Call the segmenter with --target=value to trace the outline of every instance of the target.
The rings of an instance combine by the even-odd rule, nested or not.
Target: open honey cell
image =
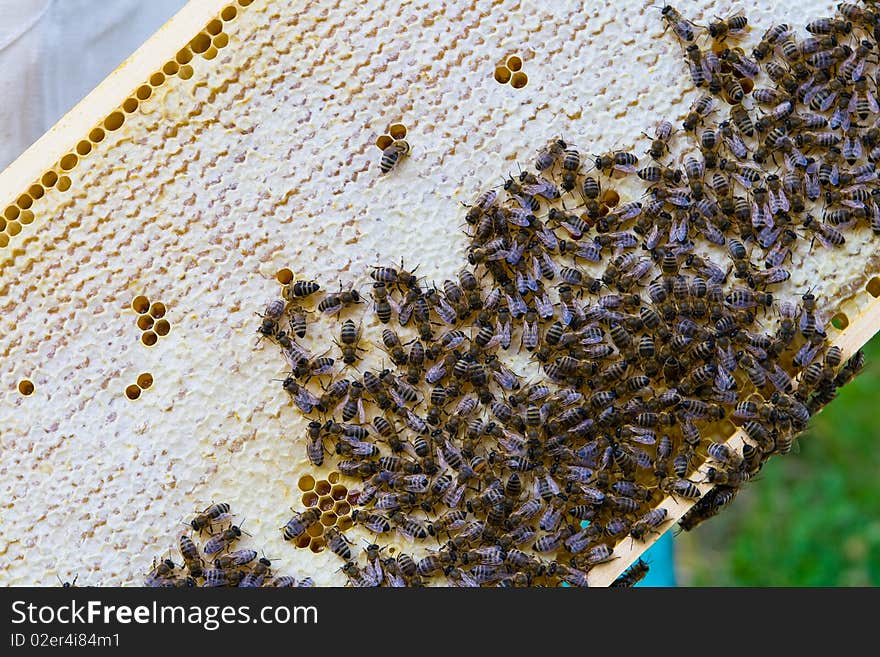
[[[310,536],[315,537],[321,536],[323,533],[323,527],[320,523],[316,523],[308,526],[307,532]]]
[[[868,282],[866,287],[867,292],[873,297],[880,297],[880,277],[872,277]]]
[[[27,379],[22,379],[18,384],[18,390],[21,395],[25,396],[29,396],[33,394],[35,390],[35,386],[31,381]]]
[[[138,376],[137,381],[137,386],[144,390],[150,388],[153,383],[153,376],[149,373],[143,373]]]
[[[349,529],[353,526],[353,522],[350,516],[346,515],[338,518],[337,522],[337,526],[341,531],[345,531]]]
[[[125,392],[126,397],[131,400],[134,400],[140,398],[141,390],[137,385],[133,384],[126,387]]]
[[[315,478],[308,474],[299,477],[297,484],[299,489],[303,491],[311,491],[315,488]]]
[[[405,138],[407,134],[407,128],[402,124],[398,123],[390,126],[389,131],[390,136],[395,140],[400,140]]]
[[[510,71],[515,72],[520,71],[523,63],[521,57],[514,55],[507,59],[506,64],[507,67]]]
[[[511,79],[511,71],[505,66],[499,66],[495,68],[494,74],[494,78],[498,83],[503,84],[507,84]]]
[[[170,331],[170,324],[167,320],[163,318],[156,321],[154,326],[154,330],[158,336],[166,336]]]
[[[154,319],[158,319],[164,316],[166,312],[166,308],[164,304],[160,302],[155,302],[149,306],[149,313]]]
[[[325,480],[318,480],[315,485],[315,492],[322,496],[328,495],[330,493],[331,487],[330,483]]]
[[[510,80],[510,83],[514,88],[519,89],[523,88],[527,85],[528,81],[528,76],[520,71],[513,74]]]
[[[336,471],[332,471],[328,474],[327,479],[331,484],[335,484],[339,481],[340,473]]]
[[[141,342],[146,346],[150,347],[155,345],[158,341],[158,337],[156,333],[151,330],[143,333],[141,337]]]
[[[319,498],[318,508],[323,511],[327,511],[333,508],[334,502],[332,498],[325,496]]]
[[[612,189],[607,189],[602,192],[601,198],[601,202],[611,208],[615,207],[619,204],[620,200],[619,194],[616,190]]]
[[[359,495],[360,491],[356,490],[350,490],[346,498],[349,504],[353,505],[357,505]]]
[[[345,486],[337,484],[332,487],[330,493],[334,500],[341,500],[345,498],[347,494],[347,489]]]
[[[384,134],[377,138],[376,145],[379,149],[384,151],[387,148],[395,141],[390,135]]]
[[[346,515],[351,512],[351,508],[348,502],[344,501],[339,501],[334,505],[333,509],[336,514],[341,516]]]
[[[831,323],[833,327],[839,330],[843,330],[847,328],[849,324],[849,320],[846,314],[842,313],[836,313],[831,319]]]
[[[312,537],[307,533],[305,533],[295,539],[295,543],[296,547],[300,548],[304,548],[308,547],[312,539]]]
[[[294,276],[292,271],[288,268],[282,268],[276,272],[276,279],[281,285],[286,285],[292,282]]]
[[[144,314],[149,311],[150,305],[148,298],[145,296],[141,295],[134,298],[131,304],[132,309],[136,312],[140,314]]]
[[[307,507],[312,507],[317,505],[319,498],[313,491],[309,491],[303,494],[302,499],[303,504]]]
[[[312,552],[316,553],[320,553],[324,548],[326,543],[325,543],[324,539],[320,538],[313,538],[310,543],[310,548]]]
[[[138,316],[137,323],[138,328],[144,331],[151,329],[154,325],[154,321],[152,317],[147,314]]]
[[[333,511],[327,511],[322,514],[321,518],[321,522],[324,526],[329,527],[335,525],[337,521],[338,517]]]

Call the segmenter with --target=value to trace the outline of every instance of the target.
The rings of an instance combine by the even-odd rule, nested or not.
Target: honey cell
[[[298,486],[300,490],[305,491],[310,491],[314,489],[315,485],[315,479],[310,475],[307,474],[300,477],[298,481]]]
[[[512,74],[510,70],[505,66],[499,66],[495,68],[494,74],[494,78],[498,83],[503,84],[507,84],[511,79]]]
[[[316,481],[315,490],[319,495],[324,496],[329,494],[331,490],[331,486],[329,482],[325,480]]]
[[[519,89],[524,88],[528,82],[528,78],[526,74],[520,71],[513,74],[510,80],[510,83],[514,88]]]

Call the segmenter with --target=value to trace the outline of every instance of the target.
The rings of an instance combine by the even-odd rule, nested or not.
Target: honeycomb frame
[[[2,262],[1,278],[5,293],[14,299],[14,284],[8,279],[35,255],[28,251],[45,246],[39,243],[39,229],[50,220],[40,210],[48,196],[63,195],[74,199],[81,194],[79,172],[83,166],[89,167],[107,142],[146,109],[156,112],[155,101],[174,80],[199,82],[202,75],[201,65],[217,60],[233,40],[227,27],[234,33],[236,20],[242,12],[261,11],[267,20],[272,17],[266,3],[243,0],[227,2],[195,2],[188,5],[103,83],[0,175],[0,219],[0,258]],[[839,303],[838,314],[843,314],[842,330],[835,340],[848,355],[872,336],[878,324],[880,279],[871,276],[879,270],[875,258],[861,264],[857,272],[844,272],[843,279],[831,294]],[[485,61],[481,62],[481,93],[485,99],[484,89],[496,89],[500,87],[492,78],[493,65],[510,60],[504,53],[517,53],[533,75],[525,89],[512,90],[498,102],[510,104],[496,116],[483,117],[483,127],[504,122],[510,114],[528,123],[532,95],[545,91],[546,75],[526,38],[508,29],[505,45],[486,53]],[[27,367],[3,373],[4,396],[2,410],[4,418],[25,415],[21,404],[26,401],[47,400],[41,396],[53,383],[39,370],[40,358],[51,363],[51,357],[44,351],[21,360]],[[40,547],[38,538],[32,533],[24,532],[0,547],[0,554],[11,556],[10,564],[0,569],[0,581],[16,583],[50,583],[58,567],[56,555],[41,550],[38,559],[40,573],[28,576],[21,563],[27,551]],[[139,549],[147,553],[144,544],[151,548],[163,544],[163,530],[170,530],[178,518],[191,510],[186,505],[191,495],[210,497],[206,482],[188,482],[171,505],[159,514],[149,515],[138,531],[147,538]],[[487,162],[496,168],[513,166],[517,157],[529,157],[533,148],[551,132],[558,132],[557,126],[543,126],[543,133],[533,126],[532,138],[517,141],[509,147],[492,140],[482,144],[477,168],[488,169]],[[619,559],[592,570],[591,581],[594,585],[610,582],[650,545],[653,539],[627,549],[628,540],[619,545]],[[96,548],[92,539],[108,522],[108,517],[98,518],[101,506],[90,507],[88,493],[78,497],[84,519],[71,532],[93,552]],[[353,154],[359,159],[345,172],[357,181],[376,158],[375,148],[367,148],[376,141],[368,135],[363,141],[362,150]],[[654,65],[662,57],[667,57],[678,78],[684,77],[674,52],[674,46],[658,40],[640,65]],[[439,185],[445,198],[465,199],[481,185],[476,179],[458,178],[451,184],[446,181]],[[141,289],[154,289],[151,285],[130,289],[126,299],[120,294],[112,302],[124,310],[116,317],[130,342],[131,330],[131,303]],[[157,381],[149,387],[157,394],[163,385],[162,373],[152,359],[149,365],[133,366],[121,373],[126,382],[133,381],[144,373],[153,372]],[[13,493],[9,508],[22,504],[31,488],[39,483],[25,478],[21,481],[10,481],[6,487]],[[565,96],[556,105],[567,117],[569,127],[584,117],[584,106]],[[431,131],[424,129],[431,119],[408,120],[415,110],[404,105],[394,115],[407,117],[407,123],[414,134],[420,134],[424,140],[430,139]],[[284,262],[290,262],[289,253],[268,251],[269,257],[258,273],[270,279]],[[137,564],[128,563],[108,575],[107,581],[130,582],[138,580]],[[474,3],[466,20],[457,18],[473,32],[492,13]],[[583,26],[595,22],[593,36],[601,35],[616,18],[597,14],[586,16]],[[641,114],[639,120],[657,113],[673,115],[682,109],[683,103],[665,102]],[[20,421],[11,441],[11,446],[17,455],[26,453],[28,443],[21,438],[29,437],[30,431],[21,431]],[[803,11],[798,2],[779,3],[774,13],[793,18]],[[372,53],[360,68],[381,73],[397,60],[374,62]],[[702,3],[703,16],[726,15],[725,3]],[[366,253],[335,267],[344,271],[355,270],[369,260]],[[668,499],[664,504],[670,511],[669,518],[678,517],[690,506]],[[5,341],[5,355],[13,354],[30,335],[16,334],[17,340]],[[269,366],[266,358],[242,373],[253,377],[254,368],[268,379]],[[619,99],[613,98],[610,113],[618,120],[628,112]],[[43,456],[63,450],[62,441],[51,442],[37,452]],[[247,439],[240,443],[237,438],[223,442],[231,454],[238,455]],[[218,493],[233,497],[228,477],[217,484]],[[673,83],[671,95],[683,96],[688,86],[680,80]],[[140,436],[148,433],[145,427],[131,419],[130,426],[132,435]],[[663,28],[652,14],[646,23],[652,26],[650,34],[656,37]],[[195,88],[197,93],[210,97],[223,85],[211,90],[206,83]],[[445,155],[429,161],[434,167],[427,166],[421,170],[425,173],[445,164]],[[255,395],[245,401],[255,408],[271,403]],[[757,21],[767,23],[766,15],[747,7],[747,13]],[[235,336],[243,346],[254,337],[241,329]],[[389,263],[395,261],[399,252],[391,248],[381,254]],[[340,202],[339,189],[326,192],[331,204]],[[168,408],[174,404],[166,397],[155,403],[154,409]],[[351,240],[338,219],[334,219],[339,227],[336,236]],[[388,120],[380,112],[370,119],[376,126]],[[161,353],[164,344],[157,331],[154,351]],[[102,486],[122,476],[106,472]],[[166,289],[160,293],[174,309],[172,294]],[[610,131],[606,138],[608,147],[621,133]],[[283,411],[275,407],[267,417],[284,417]],[[72,558],[70,553],[62,555],[65,568],[71,566]],[[165,482],[164,494],[173,491],[178,485]],[[447,145],[449,151],[466,150],[465,145]],[[122,537],[116,536],[104,543],[121,545]],[[381,249],[370,243],[372,251],[368,255],[378,257]],[[481,126],[462,121],[469,130],[478,130]],[[541,14],[527,15],[526,27]],[[124,453],[127,444],[116,442],[114,447]],[[52,512],[53,506],[48,504],[42,512],[44,517]],[[147,335],[158,319],[153,317],[153,325],[146,329],[137,328]],[[26,525],[24,517],[16,521],[15,528]],[[206,469],[209,475],[217,472],[220,466]],[[140,401],[148,401],[140,393],[143,388],[138,385]],[[121,412],[115,407],[107,409],[110,414]],[[161,496],[151,500],[149,507],[161,500]],[[254,307],[259,306],[259,299],[251,297]],[[614,57],[629,51],[616,49]],[[428,253],[428,260],[436,256],[437,250]],[[403,250],[413,247],[410,242],[402,245]],[[33,268],[24,267],[25,274],[33,273]],[[644,94],[636,93],[636,105]],[[144,558],[140,567],[145,569],[148,561]],[[400,203],[400,198],[392,198],[391,204]],[[155,524],[159,519],[165,524],[161,528]],[[644,120],[640,125],[647,129],[649,124]],[[273,445],[277,448],[277,436],[273,436]],[[466,131],[459,131],[456,136],[462,137]],[[386,200],[391,192],[383,190]],[[369,126],[362,126],[364,132],[369,132]],[[568,53],[562,46],[557,52]],[[182,309],[182,315],[193,308]],[[93,579],[100,573],[91,572]],[[329,33],[341,28],[334,26]],[[169,334],[175,339],[176,330]],[[431,198],[426,192],[422,198]],[[494,168],[489,175],[496,175]]]

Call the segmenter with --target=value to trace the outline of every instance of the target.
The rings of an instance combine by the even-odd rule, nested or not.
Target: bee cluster
[[[615,151],[586,160],[576,146],[558,137],[539,150],[534,167],[481,194],[467,210],[468,262],[455,279],[429,285],[403,266],[373,268],[371,304],[391,366],[380,371],[356,369],[364,355],[362,323],[338,319],[337,359],[302,346],[310,322],[307,302],[324,318],[349,314],[366,300],[352,288],[314,300],[321,287],[313,281],[290,282],[265,312],[258,333],[279,345],[291,369],[281,386],[311,421],[302,445],[312,464],[321,466],[328,451],[338,472],[361,481],[350,518],[377,538],[359,554],[336,528],[326,539],[353,586],[417,585],[431,581],[453,585],[588,585],[590,568],[612,559],[621,540],[644,541],[670,521],[659,501],[669,496],[697,501],[679,525],[687,531],[722,510],[771,455],[788,453],[809,420],[864,365],[861,351],[845,362],[840,348],[830,345],[820,304],[810,290],[780,299],[793,249],[837,249],[860,226],[880,235],[880,208],[875,202],[880,139],[873,79],[880,13],[844,2],[835,17],[809,22],[809,38],[799,39],[787,24],[770,28],[750,56],[734,44],[749,28],[742,14],[699,27],[667,5],[661,15],[679,40],[694,84],[704,90],[678,129],[663,120],[647,145],[648,165],[633,152]],[[629,175],[646,186],[643,202],[622,202],[613,182]],[[284,525],[284,539],[296,541],[318,517],[306,509]],[[424,556],[386,552],[382,544],[395,535],[425,546]],[[648,566],[640,561],[621,576],[619,586],[643,578]],[[741,450],[725,444],[735,425],[746,435]],[[525,355],[536,370],[527,380],[516,361]],[[696,484],[714,485],[705,496]]]
[[[154,564],[145,579],[145,587],[230,587],[309,587],[314,585],[310,577],[300,579],[290,576],[275,575],[272,571],[270,559],[259,556],[254,549],[233,549],[245,533],[239,525],[234,524],[229,503],[215,503],[194,516],[189,525],[199,538],[206,532],[210,535],[201,547],[188,533],[180,533],[178,540],[178,548],[181,560],[179,565],[170,557],[154,560]]]

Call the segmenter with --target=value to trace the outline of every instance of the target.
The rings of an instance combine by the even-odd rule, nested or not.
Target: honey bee
[[[623,151],[614,151],[596,157],[595,162],[595,167],[604,173],[609,174],[614,171],[618,171],[626,173],[634,173],[639,160],[638,157],[631,153]]]
[[[635,522],[630,530],[630,536],[635,540],[642,541],[649,532],[654,531],[665,521],[668,513],[666,509],[662,507],[658,507],[646,513]]]
[[[227,529],[211,536],[204,546],[204,551],[206,555],[212,555],[228,549],[232,544],[240,538],[243,533],[239,526],[233,525]]]
[[[382,151],[382,156],[380,162],[380,170],[382,174],[387,174],[404,158],[410,153],[410,145],[404,140],[396,140]]]
[[[662,8],[661,15],[662,19],[666,25],[666,29],[671,27],[679,40],[688,43],[693,42],[694,38],[693,23],[683,18],[681,14],[672,6],[667,5]]]
[[[328,315],[336,314],[349,305],[361,303],[361,297],[357,290],[350,289],[344,291],[342,290],[338,293],[325,296],[319,303],[317,307],[318,311]]]
[[[190,523],[191,528],[200,533],[206,529],[210,529],[214,522],[221,522],[229,517],[230,505],[225,503],[219,503],[211,505],[194,517]]]
[[[558,161],[566,155],[567,143],[560,138],[558,138],[548,142],[546,146],[539,151],[535,161],[535,167],[540,173],[553,167]]]
[[[786,24],[779,24],[767,29],[758,45],[753,49],[752,54],[757,61],[761,61],[767,58],[773,51],[773,47],[790,32],[790,27]]]
[[[319,467],[323,464],[325,450],[322,437],[322,425],[316,421],[311,421],[308,426],[306,449],[307,457],[312,465]]]
[[[649,565],[641,559],[639,559],[619,576],[610,586],[613,588],[629,588],[633,587],[646,577],[649,571]]]
[[[340,344],[339,345],[343,355],[343,362],[347,365],[351,365],[357,362],[359,358],[357,353],[362,350],[357,344],[360,337],[360,328],[350,319],[346,319],[343,323],[340,330]]]
[[[305,511],[300,513],[295,513],[293,517],[282,527],[283,537],[285,541],[293,540],[304,534],[311,526],[320,521],[321,513],[317,508],[310,508]]]
[[[715,101],[711,95],[702,95],[693,104],[683,123],[683,128],[688,132],[694,132],[697,126],[702,124],[704,118],[708,116],[714,109]]]
[[[746,16],[739,14],[726,19],[719,19],[709,24],[709,33],[712,38],[718,41],[722,41],[731,36],[739,36],[746,28],[748,24],[748,20]]]
[[[286,285],[283,289],[283,295],[284,299],[290,302],[305,298],[314,294],[320,290],[320,286],[317,282],[309,280],[300,280]]]
[[[580,154],[577,149],[570,147],[565,150],[563,160],[563,167],[562,182],[561,186],[563,190],[570,192],[575,188],[576,184],[577,174],[580,168],[581,162]]]

